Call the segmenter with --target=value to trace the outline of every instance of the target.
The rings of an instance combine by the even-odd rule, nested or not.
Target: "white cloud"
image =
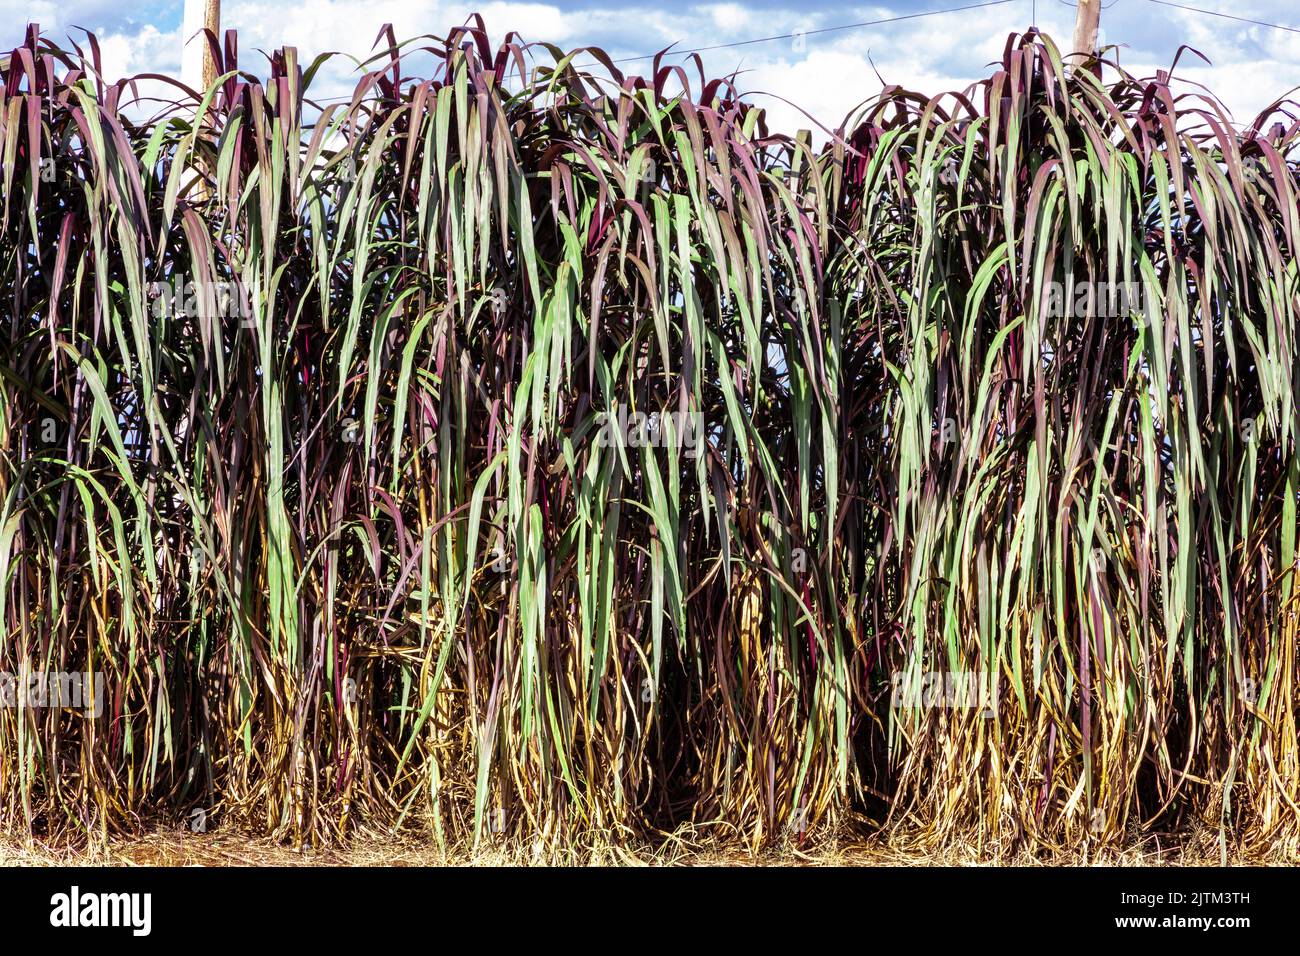
[[[712,24],[723,34],[733,35],[740,31],[749,27],[752,22],[751,14],[744,6],[734,3],[720,3],[697,8],[703,13],[708,16]]]
[[[147,24],[138,34],[110,34],[99,38],[103,70],[106,77],[111,79],[146,72],[172,73],[179,67],[181,35],[180,29],[164,33]]]
[[[483,13],[495,44],[511,29],[528,41],[548,41],[567,48],[598,44],[617,57],[645,54],[670,45],[686,49],[900,15],[903,9],[875,5],[859,7],[754,7],[735,2],[700,3],[695,0],[670,0],[648,7],[609,0],[610,5],[569,9],[564,1],[476,3],[470,0],[302,0],[287,8],[271,0],[226,0],[222,26],[238,29],[241,68],[264,74],[267,61],[257,52],[295,45],[304,64],[325,50],[347,53],[320,73],[311,91],[318,97],[349,93],[356,79],[353,59],[368,58],[382,23],[391,22],[399,40],[429,34],[442,36],[476,10]],[[704,52],[707,72],[713,77],[739,70],[738,86],[771,110],[770,129],[789,130],[812,125],[799,110],[780,101],[779,96],[798,104],[827,126],[837,126],[852,107],[879,92],[882,80],[929,93],[962,88],[988,75],[990,62],[999,60],[1009,32],[1024,29],[1031,10],[1036,9],[1038,25],[1068,48],[1074,11],[1050,0],[1042,0],[1033,8],[1018,3],[850,30]],[[1103,13],[1103,43],[1121,43],[1120,63],[1141,76],[1169,67],[1180,42],[1198,48],[1214,61],[1210,66],[1185,53],[1175,75],[1210,86],[1241,120],[1300,82],[1300,35],[1143,3],[1113,5]],[[98,29],[108,75],[176,71],[179,65],[179,27],[162,23],[139,25],[121,18],[146,16],[138,8],[124,13],[110,0],[0,0],[0,25],[37,20],[56,39],[74,23],[112,22],[111,29]],[[1241,0],[1233,5],[1234,14],[1285,23],[1297,19],[1287,0]],[[22,26],[0,27],[7,42],[18,42]],[[428,67],[415,56],[407,72],[422,74]],[[623,65],[629,71],[648,68],[647,59]]]

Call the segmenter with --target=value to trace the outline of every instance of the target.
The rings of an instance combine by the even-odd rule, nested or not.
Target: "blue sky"
[[[895,0],[887,4],[794,3],[784,0],[708,3],[668,0],[647,4],[630,0],[563,0],[559,2],[446,3],[399,0],[223,0],[223,27],[239,30],[242,68],[264,73],[265,61],[254,51],[295,44],[306,61],[317,52],[340,51],[364,57],[383,22],[392,21],[400,37],[428,33],[440,35],[474,11],[483,13],[494,39],[512,28],[529,40],[548,41],[565,47],[598,44],[617,56],[644,54],[677,42],[680,48],[699,47],[957,6],[978,0]],[[1012,0],[1002,5],[889,24],[750,45],[702,54],[712,75],[741,69],[739,85],[771,110],[773,126],[785,130],[812,124],[780,98],[794,101],[825,125],[837,126],[854,106],[878,92],[881,78],[930,93],[959,88],[985,75],[1011,32],[1035,23],[1063,44],[1068,43],[1075,12],[1064,0]],[[1144,76],[1169,67],[1180,43],[1195,47],[1211,60],[1210,65],[1185,55],[1175,76],[1211,87],[1241,121],[1300,84],[1300,35],[1159,5],[1151,0],[1117,0],[1102,13],[1103,42],[1121,45],[1120,60],[1130,71]],[[145,72],[179,73],[183,0],[132,5],[103,0],[0,0],[0,45],[6,50],[20,41],[24,23],[39,22],[46,33],[60,39],[82,26],[99,35],[109,77]],[[1189,5],[1300,28],[1300,10],[1292,0],[1185,0]],[[342,57],[313,90],[319,96],[348,90],[348,61]]]

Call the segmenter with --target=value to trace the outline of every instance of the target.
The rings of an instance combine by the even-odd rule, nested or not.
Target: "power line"
[[[664,51],[669,55],[680,56],[800,37],[804,37],[865,27],[892,23],[933,16],[1012,3],[1017,0],[988,0],[978,3],[854,23],[731,42],[678,51]],[[660,54],[653,53],[612,59],[611,63],[620,63],[651,59]],[[314,98],[317,103],[340,102],[350,100],[351,96]],[[601,65],[594,61],[575,65],[581,67]]]
[[[670,55],[681,56],[697,53],[744,46],[786,39],[791,39],[902,21],[1005,4],[1015,0],[989,0],[984,2],[911,14],[841,25],[738,41],[678,51],[671,51]],[[654,53],[613,59],[615,63],[628,62],[653,58],[660,54]]]
[[[795,38],[899,22],[909,20],[1007,4],[1016,0],[987,0],[983,2],[886,18],[737,41],[677,51],[664,51],[668,55],[681,56]],[[1299,34],[1300,29],[1255,19],[1242,17],[1164,0],[1150,0],[1150,2],[1165,6]],[[644,54],[613,59],[614,64],[655,58],[658,54]],[[353,98],[349,95],[336,97],[318,98],[314,102],[321,103],[345,102]],[[595,61],[575,65],[584,67],[601,65]],[[1103,10],[1112,7],[1119,0],[1111,0],[1110,4],[1103,4]],[[1068,6],[1076,6],[1066,0],[1058,0]]]
[[[1118,3],[1118,0],[1111,0],[1111,3],[1103,3],[1101,9],[1106,10],[1110,9]],[[1073,8],[1077,8],[1079,3],[1070,2],[1067,0],[1058,0],[1061,4]]]
[[[1300,28],[1291,27],[1254,19],[1242,17],[1195,7],[1173,2],[1169,0],[1149,0],[1157,4],[1181,9],[1199,13],[1267,27],[1293,33],[1300,33]]]

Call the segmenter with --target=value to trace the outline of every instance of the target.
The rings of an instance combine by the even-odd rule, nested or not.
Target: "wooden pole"
[[[216,64],[206,38],[201,32],[205,28],[220,40],[220,0],[185,0],[182,35],[182,81],[202,93],[211,87],[217,75]]]
[[[1101,7],[1101,0],[1077,0],[1077,12],[1072,44],[1072,55],[1071,60],[1077,67],[1097,55],[1097,44]]]
[[[220,16],[220,0],[205,0],[205,26],[219,44],[221,41]],[[215,81],[218,74],[216,60],[212,55],[210,47],[205,42],[204,49],[204,58],[203,81],[205,88],[210,88]]]
[[[201,98],[212,86],[217,76],[217,65],[207,38],[202,32],[206,28],[215,37],[220,38],[220,0],[185,0],[182,29],[182,82],[195,90]],[[193,199],[198,202],[206,201],[209,197],[205,182],[193,182]],[[198,163],[198,169],[202,172],[203,164]]]

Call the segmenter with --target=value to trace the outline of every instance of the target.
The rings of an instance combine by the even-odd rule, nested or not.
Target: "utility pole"
[[[200,100],[213,85],[217,75],[216,63],[207,38],[202,32],[205,28],[215,37],[220,38],[220,0],[185,0],[182,30],[182,82],[198,92]],[[194,201],[203,202],[210,198],[207,184],[200,178],[190,180]],[[196,169],[201,173],[204,168],[203,162],[196,162]]]
[[[220,0],[185,0],[184,8],[182,38],[182,81],[201,93],[210,88],[217,76],[216,63],[211,53],[207,38],[200,33],[206,28],[220,41]]]
[[[1077,67],[1097,55],[1097,43],[1101,6],[1101,0],[1077,0],[1077,12],[1072,44],[1072,55],[1071,60]]]

